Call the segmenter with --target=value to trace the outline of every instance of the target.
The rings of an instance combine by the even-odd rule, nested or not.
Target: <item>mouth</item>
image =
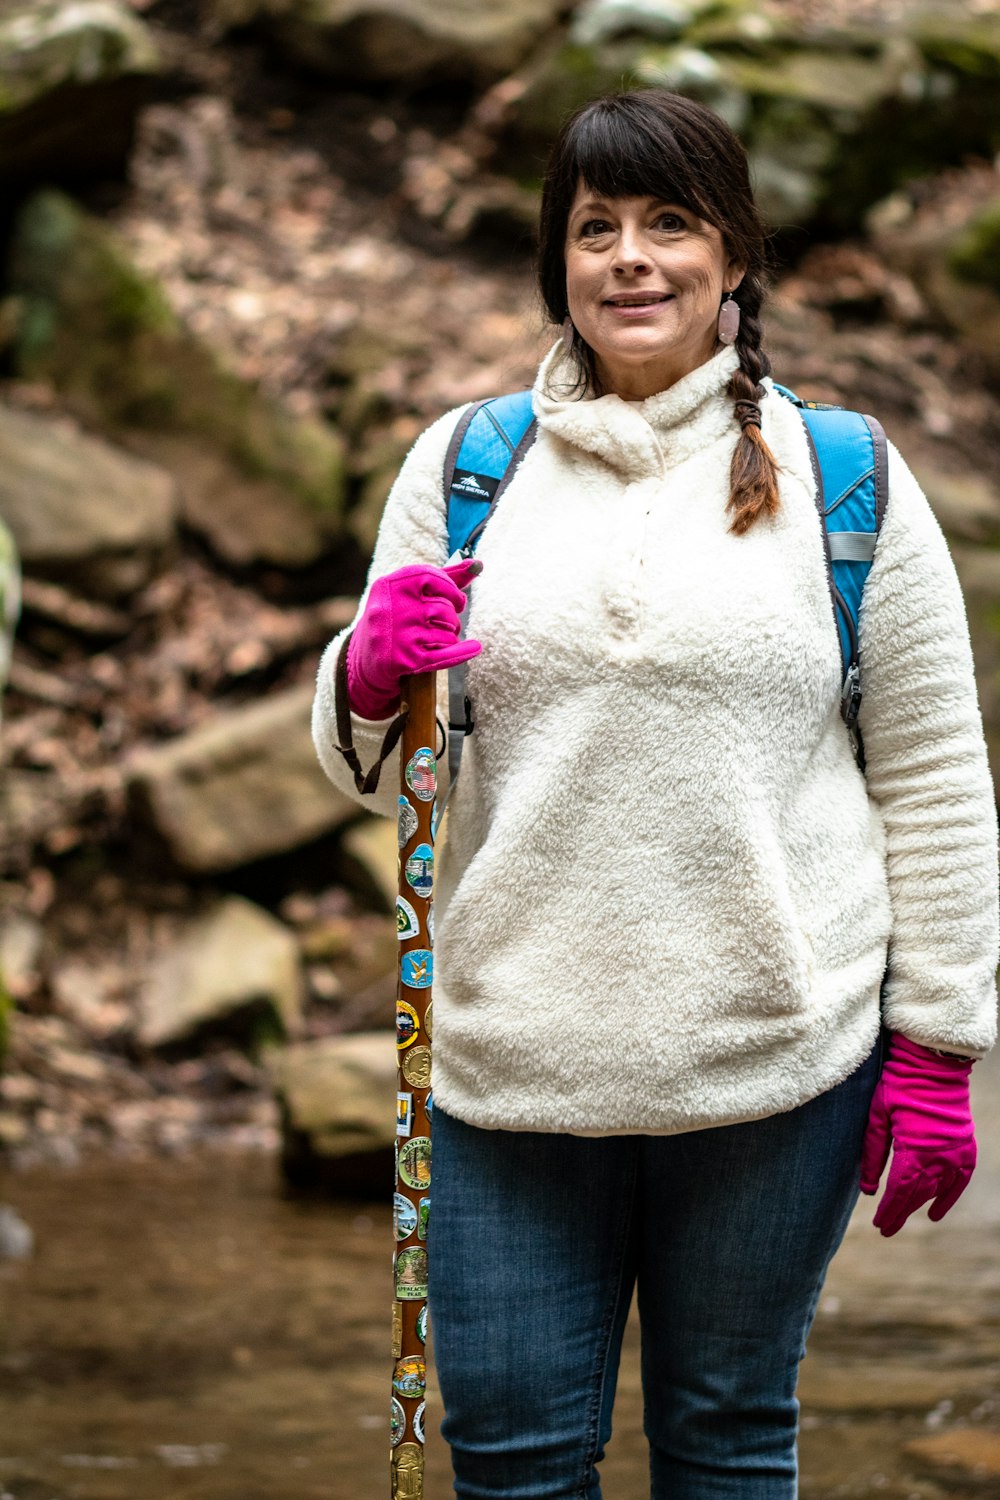
[[[623,293],[604,300],[606,305],[624,308],[645,307],[654,306],[673,299],[673,294],[648,292]]]

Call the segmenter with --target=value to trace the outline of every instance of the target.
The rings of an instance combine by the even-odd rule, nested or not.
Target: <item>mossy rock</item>
[[[1000,296],[1000,195],[973,219],[952,249],[948,258],[950,269],[962,281],[985,286]]]
[[[564,8],[563,0],[423,0],[208,0],[207,11],[216,29],[257,24],[291,60],[311,70],[355,83],[391,82],[405,87],[444,79],[480,85],[506,75],[525,58]]]
[[[117,0],[5,0],[0,12],[0,156],[5,184],[118,176],[124,168],[133,133],[135,115],[163,65],[152,32],[130,6]]]
[[[158,455],[156,439],[188,439],[200,455],[207,448],[223,457],[234,478],[249,486],[244,535],[233,537],[233,562],[246,563],[247,536],[254,531],[254,508],[270,507],[272,524],[260,526],[255,558],[288,567],[310,564],[343,535],[344,457],[339,435],[319,420],[297,416],[224,368],[217,356],[182,325],[156,282],[141,274],[115,236],[62,193],[44,189],[26,202],[15,226],[8,279],[16,309],[13,355],[18,375],[51,382],[83,421],[110,436],[131,438],[130,445]],[[192,525],[204,514],[206,534],[225,552],[227,527],[212,524],[210,513],[217,474],[184,509]],[[194,484],[205,464],[190,464]]]

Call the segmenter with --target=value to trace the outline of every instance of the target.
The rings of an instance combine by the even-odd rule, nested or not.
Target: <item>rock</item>
[[[950,268],[961,281],[985,286],[1000,296],[1000,179],[997,196],[972,218],[952,248],[949,258]]]
[[[0,470],[0,508],[12,531],[26,570],[67,583],[87,594],[117,599],[141,587],[163,566],[174,550],[178,503],[175,482],[165,470],[109,446],[106,442],[84,433],[71,421],[46,418],[0,406],[0,448],[5,458]]]
[[[395,820],[383,817],[372,816],[354,825],[345,832],[340,841],[341,848],[361,866],[367,879],[384,901],[387,911],[394,910],[399,881],[398,842]]]
[[[161,71],[159,52],[150,30],[128,5],[112,0],[9,0],[0,19],[0,150],[5,184],[86,178],[99,180],[123,175],[132,141],[135,116],[148,91],[149,79]]]
[[[979,1428],[960,1428],[952,1431],[919,1438],[906,1443],[902,1453],[919,1461],[935,1474],[978,1484],[988,1481],[1000,1481],[1000,1434]]]
[[[311,709],[315,686],[310,682],[271,695],[241,708],[220,711],[211,722],[160,746],[137,752],[126,762],[125,771],[133,814],[155,827],[182,868],[201,873],[226,871],[267,856],[288,851],[329,832],[358,813],[356,804],[333,788],[318,762],[311,734]]]
[[[672,40],[683,32],[699,16],[719,10],[719,0],[585,0],[573,14],[570,35],[575,43],[586,46],[604,42],[631,33],[637,33],[652,39]]]
[[[99,966],[70,955],[54,964],[47,976],[52,995],[59,1012],[73,1022],[89,1037],[102,1040],[116,1035],[123,1036],[130,1030],[132,1017],[128,1003],[116,997],[128,992],[131,978],[127,969],[113,961]]]
[[[351,81],[421,81],[450,78],[481,83],[503,76],[519,64],[564,8],[560,0],[497,0],[486,6],[479,0],[265,0],[214,0],[212,11],[222,25],[242,25],[253,20],[265,25],[282,49],[295,60],[315,69]]]
[[[24,1258],[32,1253],[34,1246],[34,1234],[30,1227],[10,1205],[0,1203],[0,1259]]]
[[[188,1040],[207,1031],[234,1031],[248,1038],[255,1052],[282,1034],[294,1036],[301,1028],[302,984],[296,940],[289,930],[263,910],[240,897],[228,897],[203,917],[192,920],[175,944],[156,958],[140,992],[137,1036],[142,1045],[153,1048]]]
[[[398,1066],[393,1034],[385,1030],[304,1042],[268,1054],[267,1066],[282,1114],[282,1164],[286,1176],[296,1187],[314,1183],[352,1192],[390,1182],[388,1167],[395,1142],[395,1097]]]
[[[988,167],[974,166],[963,172],[946,174],[936,181],[923,182],[910,194],[900,192],[879,203],[868,215],[867,224],[876,246],[888,264],[911,278],[939,325],[958,333],[967,347],[977,355],[986,371],[1000,377],[1000,274],[988,251],[1000,229],[1000,173]]]
[[[312,564],[343,537],[344,459],[340,437],[318,418],[297,416],[222,367],[216,357],[178,321],[158,284],[139,273],[118,239],[61,193],[45,189],[27,200],[16,221],[11,248],[9,281],[15,309],[12,352],[17,374],[54,384],[68,407],[88,424],[150,458],[168,462],[177,474],[186,522],[203,533],[225,559],[240,566],[256,561],[297,568]]]

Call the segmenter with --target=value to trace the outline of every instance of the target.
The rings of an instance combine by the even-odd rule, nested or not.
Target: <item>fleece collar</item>
[[[612,394],[596,398],[573,393],[576,367],[559,339],[541,363],[533,392],[533,408],[540,427],[569,443],[600,458],[631,479],[662,473],[666,465],[675,463],[731,432],[735,439],[737,431],[732,401],[724,392],[740,361],[735,347],[727,346],[667,389],[635,404]]]

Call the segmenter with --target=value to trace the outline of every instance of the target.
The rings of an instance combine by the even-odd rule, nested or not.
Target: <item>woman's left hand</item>
[[[966,1188],[976,1164],[977,1149],[970,1103],[969,1078],[974,1059],[942,1055],[897,1033],[890,1033],[882,1074],[874,1090],[862,1152],[861,1192],[875,1195],[892,1146],[893,1154],[886,1189],[872,1221],[885,1237],[895,1234],[914,1211],[933,1198],[927,1217],[935,1221],[942,1219]]]

